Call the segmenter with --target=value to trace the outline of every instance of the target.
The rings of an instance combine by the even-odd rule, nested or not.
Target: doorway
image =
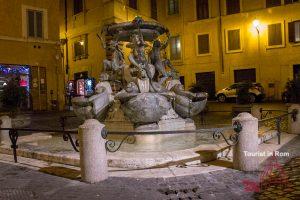
[[[205,72],[201,73],[196,73],[196,83],[199,84],[200,87],[204,89],[203,90],[209,94],[209,99],[214,99],[215,95],[215,72]]]
[[[255,84],[256,80],[256,69],[254,68],[250,68],[252,69],[244,69],[238,70],[234,70],[234,81],[235,83],[244,82],[254,82]]]

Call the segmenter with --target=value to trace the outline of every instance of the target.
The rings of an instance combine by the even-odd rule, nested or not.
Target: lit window
[[[168,0],[168,14],[171,15],[178,14],[179,12],[179,0]]]
[[[209,7],[208,0],[197,0],[196,2],[196,6],[197,18],[198,20],[205,19],[209,18]]]
[[[83,12],[83,0],[73,0],[73,11],[74,15],[78,14],[82,12]]]
[[[210,49],[209,48],[209,34],[204,34],[202,35],[198,35],[198,54],[205,54],[209,53]]]
[[[285,5],[286,4],[290,4],[295,3],[300,1],[298,0],[284,0]]]
[[[266,8],[278,6],[282,5],[281,4],[281,0],[266,0]]]
[[[135,9],[136,11],[138,7],[137,3],[137,0],[128,0],[128,5],[129,7]]]
[[[28,37],[41,38],[43,38],[43,12],[41,11],[31,10],[27,10],[27,20],[28,30]]]
[[[76,40],[73,45],[74,51],[74,60],[78,60],[83,59],[88,57],[87,39],[87,35],[85,35],[81,37]]]
[[[179,36],[175,36],[170,38],[170,56],[171,60],[181,60],[181,45],[180,38]]]
[[[275,23],[277,24],[272,24],[268,25],[268,46],[271,46],[282,45],[283,41],[282,36],[282,28],[281,30],[282,24],[280,23]]]
[[[296,43],[300,42],[300,20],[298,21],[291,22],[288,24],[289,32],[289,42],[292,43]]]
[[[238,13],[240,13],[240,0],[226,0],[226,11],[227,15]]]
[[[237,30],[228,30],[227,33],[227,39],[228,43],[227,47],[228,51],[232,51],[241,50],[240,33],[240,29],[235,29]]]

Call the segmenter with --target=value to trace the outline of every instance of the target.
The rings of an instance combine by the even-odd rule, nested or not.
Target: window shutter
[[[228,33],[228,50],[230,51],[235,50],[239,50],[241,49],[240,40],[240,30],[238,29],[236,30],[229,30]]]
[[[35,37],[35,33],[34,29],[35,31],[34,18],[34,11],[29,10],[27,11],[28,23],[28,36],[31,37]]]
[[[157,19],[157,4],[156,0],[151,0],[151,18],[158,20]]]
[[[37,12],[35,13],[36,15],[36,37],[38,37],[42,38],[43,36],[43,29],[42,24],[43,24],[42,20],[43,22],[43,17],[42,12]]]
[[[238,13],[240,13],[240,0],[226,0],[226,5],[227,15]]]
[[[282,43],[282,36],[281,27],[281,23],[276,23],[278,24],[272,24],[268,25],[268,45],[270,46],[277,45],[281,45]]]
[[[207,34],[203,34],[205,35],[198,35],[198,54],[204,54],[209,53],[209,35]]]
[[[288,22],[288,27],[289,37],[289,41],[290,43],[294,43],[295,41],[295,22],[290,22],[289,24]]]
[[[209,11],[208,0],[197,0],[196,3],[196,7],[197,17],[198,21],[200,19],[205,19],[209,18]]]

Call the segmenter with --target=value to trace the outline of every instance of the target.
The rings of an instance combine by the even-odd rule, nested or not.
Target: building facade
[[[12,0],[10,1],[0,0],[0,21],[1,25],[0,36],[0,87],[2,88],[10,79],[15,78],[19,80],[20,86],[26,87],[31,96],[30,104],[28,104],[28,109],[37,110],[46,110],[62,108],[64,103],[64,83],[59,81],[64,75],[61,63],[61,49],[59,41],[59,0],[45,0],[41,1],[27,0]]]
[[[200,83],[205,87],[211,96],[218,90],[237,82],[246,81],[259,82],[265,87],[267,98],[272,100],[279,99],[287,80],[291,79],[299,73],[300,69],[300,4],[298,0],[104,0],[100,1],[92,0],[66,0],[61,2],[61,16],[60,37],[64,42],[64,69],[67,74],[66,80],[71,80],[83,75],[98,78],[103,68],[102,61],[105,57],[105,53],[97,36],[105,24],[129,21],[138,15],[147,20],[156,20],[168,27],[172,35],[167,53],[172,62],[181,75],[181,79],[187,90],[193,83]]]
[[[276,99],[280,99],[281,94],[288,79],[292,79],[300,72],[300,4],[298,0],[193,0],[189,1],[181,0],[163,0],[158,2],[158,21],[167,26],[170,30],[174,39],[171,41],[170,56],[177,68],[184,77],[184,81],[187,88],[194,83],[199,82],[207,89],[211,96],[218,90],[226,87],[236,82],[247,81],[260,82],[266,90],[267,98],[271,100]]]

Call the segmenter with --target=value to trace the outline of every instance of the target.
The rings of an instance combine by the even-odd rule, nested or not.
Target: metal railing
[[[290,114],[293,121],[296,121],[296,117],[298,113],[298,112],[296,109],[290,112],[282,110],[266,110],[260,109],[262,119],[260,120],[259,121],[259,126],[263,126],[262,125],[266,126],[271,127],[271,129],[277,130],[278,144],[282,144],[281,143],[282,123],[284,119],[287,119]],[[284,112],[284,114],[279,115],[267,118],[266,117],[266,116],[275,111],[278,112]],[[262,113],[264,112],[268,113],[266,114]]]
[[[19,136],[19,132],[31,132],[46,133],[53,132],[57,133],[62,134],[63,140],[66,141],[70,141],[71,144],[73,148],[76,152],[79,152],[79,149],[76,147],[80,147],[79,146],[78,138],[74,140],[71,134],[76,134],[79,132],[75,131],[58,130],[42,129],[35,129],[17,128],[0,128],[0,130],[7,130],[8,132],[11,143],[11,147],[13,150],[14,161],[17,162],[17,152],[18,146],[17,144]]]
[[[241,123],[237,121],[235,122],[234,122],[232,126],[230,126],[219,128],[200,129],[192,130],[188,130],[166,131],[147,131],[143,132],[135,131],[108,131],[104,128],[102,132],[102,137],[107,140],[105,144],[106,150],[109,152],[114,152],[118,151],[124,142],[128,143],[129,144],[134,144],[136,141],[135,135],[155,135],[160,134],[158,135],[177,134],[202,133],[213,133],[213,138],[214,140],[218,140],[222,138],[228,144],[226,145],[232,146],[238,143],[239,134],[242,129]],[[121,141],[117,143],[116,141],[108,139],[108,135],[121,135],[125,136],[121,139]],[[234,130],[234,133],[227,137],[222,133],[226,130]]]
[[[119,135],[124,136],[120,142],[118,143],[115,141],[108,139],[105,144],[105,147],[108,152],[115,152],[119,150],[122,145],[125,141],[130,144],[134,144],[136,140],[135,139],[135,135],[153,135],[158,134],[162,135],[169,134],[180,134],[185,133],[183,134],[194,133],[204,133],[213,132],[213,140],[218,140],[222,138],[229,146],[233,146],[238,142],[239,134],[242,129],[241,124],[237,121],[232,125],[234,126],[230,126],[219,128],[203,129],[189,130],[167,131],[149,131],[145,132],[131,131],[123,132],[125,131],[109,131],[103,127],[101,134],[102,138],[107,139],[108,135]],[[38,129],[16,128],[0,128],[0,130],[7,130],[8,132],[11,143],[11,147],[13,151],[14,161],[17,162],[17,154],[18,144],[17,144],[20,132],[31,132],[35,133],[48,132],[46,133],[53,132],[58,133],[62,135],[64,141],[70,141],[73,148],[76,152],[79,152],[79,144],[78,139],[73,139],[72,134],[76,134],[79,132],[74,130],[71,131],[65,130],[64,125],[62,130]],[[234,130],[234,133],[227,137],[222,133],[226,130]],[[61,124],[65,125],[62,119]]]

